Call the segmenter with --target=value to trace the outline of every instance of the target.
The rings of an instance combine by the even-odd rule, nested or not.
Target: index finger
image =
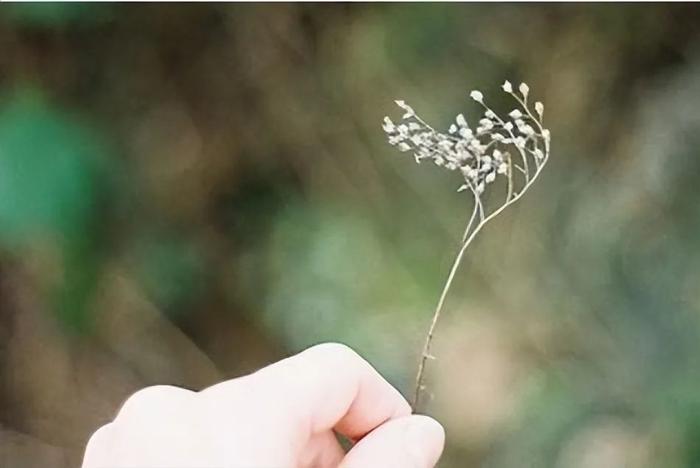
[[[222,383],[215,386],[225,399],[227,386],[249,385],[248,393],[263,399],[281,399],[286,402],[291,419],[291,423],[308,430],[310,434],[333,429],[353,439],[359,439],[386,421],[411,414],[410,406],[403,396],[376,371],[371,365],[348,346],[335,343],[328,343],[314,346],[296,355],[273,364],[247,377]],[[230,395],[241,394],[233,390]]]

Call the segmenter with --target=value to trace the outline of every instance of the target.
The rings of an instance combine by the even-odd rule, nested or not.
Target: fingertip
[[[444,448],[445,436],[445,431],[442,425],[436,420],[428,416],[422,415],[413,415],[410,418],[406,432],[406,448],[409,454],[416,462],[417,466],[426,467],[434,467],[441,455]]]
[[[417,415],[412,415],[386,422],[371,432],[354,446],[346,456],[340,466],[344,468],[433,468],[439,460],[444,446],[445,434],[443,427],[435,420],[427,416]]]

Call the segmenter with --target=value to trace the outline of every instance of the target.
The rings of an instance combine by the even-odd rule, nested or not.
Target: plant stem
[[[432,343],[437,324],[441,315],[445,300],[464,255],[467,249],[478,233],[488,222],[494,218],[509,206],[521,198],[527,190],[537,178],[548,159],[549,154],[547,152],[542,163],[535,172],[532,178],[527,177],[527,181],[523,189],[486,217],[481,219],[474,229],[469,233],[474,217],[474,212],[466,228],[462,244],[455,258],[446,281],[444,285],[432,318],[424,344],[416,377],[416,381],[412,406],[413,410],[417,412],[420,401],[420,397],[424,386],[425,372],[427,361],[434,358],[430,353]],[[475,192],[475,210],[478,208],[480,200]]]
[[[474,235],[483,223],[480,223],[472,234],[468,236],[469,228],[471,227],[477,207],[475,199],[475,211],[472,215],[465,231],[463,242],[451,268],[449,275],[445,283],[437,305],[425,340],[417,375],[414,396],[412,406],[414,410],[417,410],[420,400],[421,391],[423,390],[423,384],[426,364],[428,359],[433,359],[430,351],[435,330],[443,308],[445,300],[465,252],[470,243],[474,239]]]

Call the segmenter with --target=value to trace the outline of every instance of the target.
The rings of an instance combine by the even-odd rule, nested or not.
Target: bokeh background
[[[406,394],[410,394],[422,338],[470,208],[468,197],[456,192],[460,177],[427,164],[419,166],[386,144],[379,124],[384,115],[399,116],[392,99],[403,98],[427,119],[445,128],[457,112],[476,112],[467,92],[480,88],[500,110],[509,110],[499,87],[503,80],[526,81],[546,106],[545,119],[553,134],[553,156],[541,179],[523,200],[487,227],[473,247],[456,282],[436,338],[426,411],[444,422],[449,439],[441,467],[700,467],[700,8],[696,5],[393,4],[154,5],[8,4],[0,6],[0,467],[77,467],[90,432],[109,420],[128,394],[148,384],[169,383],[195,389],[247,372],[320,341],[342,341],[356,348]]]

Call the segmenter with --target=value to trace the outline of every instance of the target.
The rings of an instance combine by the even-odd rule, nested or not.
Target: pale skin
[[[413,415],[409,403],[370,364],[347,346],[330,343],[319,345],[246,376],[223,382],[198,392],[167,386],[147,387],[129,397],[113,421],[97,430],[87,444],[82,468],[331,468],[433,468],[437,462],[444,446],[444,430],[438,422],[426,416]],[[357,442],[347,453],[342,449],[335,436],[334,430]]]

